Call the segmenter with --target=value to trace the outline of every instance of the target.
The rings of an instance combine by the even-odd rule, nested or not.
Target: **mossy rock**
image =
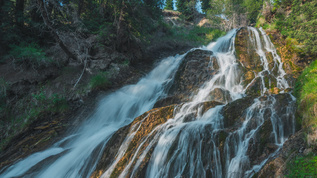
[[[117,164],[110,177],[118,177],[130,162],[135,155],[138,159],[142,153],[148,148],[150,142],[153,140],[156,133],[149,135],[157,126],[163,124],[169,119],[173,118],[173,112],[177,105],[165,106],[167,107],[157,108],[153,109],[143,114],[137,118],[127,127],[130,128],[137,124],[142,124],[135,127],[139,127],[135,135],[131,141],[124,155],[121,159]],[[154,148],[157,143],[154,143],[151,148],[147,153],[141,164],[133,175],[139,177],[144,177],[145,175],[147,166],[152,154]],[[200,108],[201,114],[205,113],[209,109],[221,104],[221,103],[213,101],[205,102],[198,104],[196,109]],[[102,169],[97,169],[95,175],[100,175],[96,173],[105,171],[108,165],[100,162],[97,167]],[[193,118],[189,118],[189,121],[196,117],[198,113],[190,116]],[[132,169],[128,169],[128,176],[131,176],[132,172]],[[112,145],[112,150],[118,151],[118,147],[116,150]],[[168,154],[171,156],[174,150],[171,148],[172,152]],[[136,156],[136,151],[140,147],[139,151]],[[132,164],[135,165],[136,163],[135,159]],[[108,157],[105,153],[103,157]],[[175,145],[173,146],[177,146],[177,139]],[[106,166],[102,168],[99,165]],[[147,140],[144,139],[149,136]],[[114,134],[117,135],[118,133]],[[143,143],[143,145],[140,144]]]
[[[176,105],[170,105],[172,106],[162,107],[164,108],[153,109],[149,111],[135,119],[131,126],[138,123],[142,120],[142,122],[139,130],[138,130],[133,138],[130,143],[125,153],[125,154],[117,164],[111,175],[111,177],[118,177],[125,168],[125,167],[132,159],[134,155],[136,150],[140,145],[141,144],[143,139],[148,135],[159,125],[166,122],[169,119],[173,118],[173,113],[175,106]],[[142,153],[142,150],[145,150],[151,140],[152,139],[148,139],[148,142],[144,143],[141,147],[141,149],[138,153],[138,154]],[[129,170],[130,175],[132,170]]]
[[[263,67],[259,64],[261,64],[261,60],[259,55],[257,54],[256,49],[256,48],[250,40],[248,29],[246,27],[242,27],[237,33],[235,41],[236,56],[239,61],[242,65],[244,67],[249,70],[260,71],[264,70],[263,69]]]
[[[175,75],[173,84],[171,85],[169,90],[167,93],[167,97],[163,98],[156,103],[154,107],[160,107],[167,106],[173,104],[178,104],[189,101],[193,95],[197,92],[200,87],[214,75],[219,67],[216,58],[212,57],[213,53],[212,51],[209,51],[197,49],[197,50],[190,52],[185,56],[178,69]]]
[[[210,92],[208,96],[208,100],[220,102],[225,104],[226,103],[227,103],[231,101],[231,99],[229,91],[219,88],[215,88],[214,90]]]
[[[245,94],[246,93],[249,96],[259,96],[261,95],[262,85],[262,81],[260,77],[258,77],[254,79],[250,84],[246,90]]]
[[[223,116],[224,126],[225,128],[234,129],[238,128],[242,123],[245,119],[245,110],[249,107],[250,107],[254,100],[254,97],[248,96],[234,101],[224,106],[223,110],[221,111]]]

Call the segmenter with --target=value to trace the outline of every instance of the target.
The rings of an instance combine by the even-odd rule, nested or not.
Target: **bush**
[[[302,47],[303,54],[311,56],[317,56],[317,41],[314,39],[317,39],[317,30],[316,32],[317,22],[316,18],[317,16],[317,11],[316,7],[317,5],[317,1],[311,0],[284,0],[281,2],[277,1],[274,6],[276,7],[275,14],[276,28],[280,31],[283,36],[290,37],[296,39],[299,43],[303,44]],[[290,8],[287,6],[291,6],[291,12],[288,16],[285,10]]]
[[[317,156],[310,154],[311,155],[303,156],[299,156],[297,157],[288,164],[288,169],[290,173],[285,177],[316,177],[317,175]]]
[[[225,32],[218,29],[215,29],[204,27],[195,26],[194,28],[188,30],[187,28],[181,27],[174,27],[169,30],[172,32],[170,32],[171,38],[179,40],[183,40],[194,43],[206,45],[212,41],[214,41],[225,34]]]
[[[46,67],[52,64],[52,60],[45,56],[45,52],[40,48],[38,44],[34,43],[27,44],[23,43],[19,45],[10,45],[11,50],[10,50],[9,54],[9,58],[12,58],[15,65],[22,65],[26,67],[31,67],[35,69],[42,67]]]
[[[39,93],[35,94],[32,94],[32,102],[33,100],[30,110],[29,108],[29,113],[28,117],[31,118],[31,117],[34,118],[38,117],[40,113],[49,112],[55,113],[59,112],[63,112],[68,109],[68,106],[67,101],[64,97],[57,94],[54,94],[49,97],[47,96],[45,92],[41,89]]]
[[[299,113],[302,118],[302,125],[306,128],[313,126],[313,127],[317,127],[317,89],[316,91],[317,85],[317,61],[314,61],[310,66],[306,68],[297,80],[296,84],[295,85],[295,94],[298,99],[299,106],[298,111],[301,113]]]
[[[89,84],[90,86],[90,88],[95,89],[105,89],[109,87],[111,83],[110,82],[108,78],[108,75],[110,75],[106,72],[101,72],[93,77],[92,78]]]

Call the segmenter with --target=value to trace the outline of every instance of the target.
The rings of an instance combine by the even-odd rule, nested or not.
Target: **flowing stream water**
[[[284,78],[285,73],[281,59],[277,54],[273,44],[263,30],[248,27],[248,31],[250,40],[260,58],[263,70],[255,74],[255,78],[248,84],[243,84],[243,72],[240,64],[235,55],[235,39],[237,30],[232,30],[218,40],[200,49],[213,51],[213,55],[217,60],[219,67],[218,72],[202,85],[197,94],[192,97],[190,101],[182,104],[174,113],[173,118],[158,126],[146,137],[142,141],[128,164],[124,168],[119,177],[136,177],[136,173],[145,157],[152,148],[153,151],[146,170],[145,176],[150,178],[157,177],[250,177],[256,172],[278,151],[289,136],[295,132],[294,109],[295,98],[289,93],[290,101],[281,114],[276,108],[277,102],[275,97],[269,94],[266,79],[269,84],[275,82],[281,93],[290,86]],[[89,177],[95,169],[102,152],[107,142],[118,129],[129,124],[138,116],[151,109],[159,98],[163,96],[172,81],[176,70],[186,54],[169,57],[163,60],[146,76],[136,84],[127,86],[103,98],[93,115],[85,121],[79,129],[71,135],[56,143],[49,149],[33,154],[2,171],[0,177]],[[199,104],[208,100],[210,92],[217,88],[227,91],[230,97],[230,102],[246,97],[246,91],[256,79],[261,79],[261,96],[254,99],[252,104],[245,111],[245,117],[240,127],[230,132],[226,138],[221,150],[217,139],[221,131],[225,130],[222,110],[227,103],[212,108],[202,114]],[[266,117],[270,118],[273,130],[271,134],[277,149],[258,164],[251,164],[248,154],[249,145],[265,121]],[[141,121],[130,129],[129,133],[119,149],[110,167],[100,177],[110,177],[117,164],[126,152],[129,144],[141,126]],[[270,66],[265,53],[270,53],[273,57],[273,67]],[[145,142],[149,143],[145,150],[141,149]],[[267,79],[267,75],[273,76],[274,80]],[[191,120],[186,119],[190,116]]]

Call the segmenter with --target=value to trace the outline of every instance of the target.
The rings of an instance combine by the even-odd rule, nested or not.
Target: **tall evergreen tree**
[[[165,9],[169,10],[173,10],[173,0],[166,0],[165,6],[166,4]]]
[[[177,8],[177,10],[181,12],[185,12],[185,11],[187,7],[188,3],[190,0],[178,0],[176,4]]]
[[[207,11],[211,9],[211,4],[210,0],[201,0],[202,4],[202,11],[206,13]]]

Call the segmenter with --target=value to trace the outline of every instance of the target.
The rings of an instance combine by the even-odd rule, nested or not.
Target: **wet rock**
[[[252,42],[250,40],[250,34],[247,28],[245,27],[243,27],[237,32],[236,39],[235,43],[236,55],[239,61],[242,65],[245,68],[249,70],[261,71],[263,69],[261,63],[260,56],[256,53],[256,49]]]
[[[187,54],[180,65],[178,71],[175,75],[174,81],[166,97],[158,101],[155,105],[155,107],[160,107],[172,104],[179,104],[190,100],[192,95],[194,95],[197,90],[217,72],[218,66],[216,59],[212,57],[213,52],[209,51],[201,50],[196,50]]]
[[[252,97],[245,97],[240,99],[239,99],[230,103],[225,106],[224,107],[222,111],[221,111],[224,118],[223,120],[224,122],[224,127],[227,128],[238,128],[244,120],[245,118],[245,111],[253,102],[254,98]]]
[[[101,176],[104,172],[104,170],[108,169],[111,164],[115,158],[117,152],[124,140],[129,132],[129,126],[125,126],[118,130],[111,138],[108,142],[104,151],[103,152],[102,156],[99,161],[95,170],[91,176],[89,177],[101,177]]]
[[[258,77],[254,79],[248,86],[247,91],[246,89],[246,94],[250,96],[259,96],[261,95],[262,85],[262,81],[260,77]]]
[[[120,159],[110,177],[118,177],[126,167],[129,163],[136,164],[136,160],[132,160],[135,155],[138,159],[144,151],[149,147],[150,147],[142,162],[138,168],[134,173],[134,177],[144,177],[145,175],[147,166],[153,151],[155,145],[158,140],[155,140],[154,138],[156,133],[155,128],[164,123],[169,119],[173,118],[174,109],[178,108],[180,106],[174,105],[158,108],[153,109],[143,114],[137,118],[129,125],[121,129],[114,134],[107,144],[108,145],[103,153],[101,158],[94,172],[91,177],[98,177],[102,175],[104,171],[108,169],[111,163],[111,159],[113,161],[119,148],[123,141],[122,139],[126,137],[132,130],[136,131],[135,135],[131,141],[123,157]],[[209,109],[221,104],[221,103],[213,101],[197,104],[196,109],[197,113],[193,113],[188,115],[186,119],[189,122],[193,120],[197,117],[199,110],[203,114]],[[221,143],[224,143],[225,136],[221,136]],[[128,171],[128,175],[131,175],[132,171],[130,168]],[[208,131],[212,131],[211,127]],[[155,141],[154,143],[151,143],[153,140]],[[210,139],[209,134],[208,137]]]
[[[209,99],[207,100],[215,101],[223,103],[226,103],[231,102],[231,99],[229,91],[219,88],[217,88],[210,92],[211,93],[207,96],[209,96]]]
[[[90,68],[91,68],[102,70],[106,70],[104,69],[108,68],[109,65],[111,61],[107,60],[91,60],[90,63]]]
[[[104,172],[110,165],[111,161],[113,161],[120,146],[127,135],[133,129],[138,128],[138,129],[130,143],[128,147],[124,156],[120,160],[117,164],[113,172],[112,173],[111,177],[118,177],[125,167],[132,159],[134,155],[136,150],[140,145],[145,137],[151,133],[155,127],[165,122],[169,119],[173,117],[173,113],[175,105],[165,107],[151,110],[143,114],[137,118],[129,125],[121,129],[115,133],[111,139],[107,144],[107,148],[103,153],[100,161],[99,161],[97,166],[91,177],[100,177]],[[146,148],[151,140],[152,139],[148,139],[145,144],[141,145],[141,151],[137,154],[141,154]],[[146,165],[141,165],[140,170],[141,168]]]
[[[288,174],[288,170],[286,169],[287,163],[298,154],[298,148],[303,147],[305,147],[306,143],[305,145],[304,135],[303,131],[299,131],[290,137],[284,144],[282,149],[277,153],[275,157],[270,158],[268,161],[265,165],[255,176],[261,178],[268,178],[266,177],[272,178],[279,177],[283,177]]]

